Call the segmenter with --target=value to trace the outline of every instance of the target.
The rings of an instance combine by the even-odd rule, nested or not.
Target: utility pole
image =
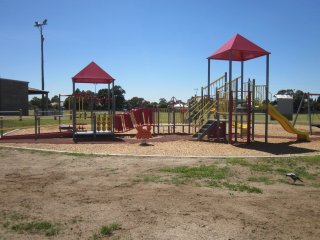
[[[47,19],[46,19],[42,22],[35,22],[35,24],[34,26],[38,28],[40,32],[41,42],[41,90],[44,91],[44,64],[43,47],[44,38],[43,33],[43,26],[46,25],[47,25]],[[43,116],[45,107],[44,109],[45,104],[44,97],[44,92],[42,92],[42,97],[41,104],[42,110],[42,114]]]

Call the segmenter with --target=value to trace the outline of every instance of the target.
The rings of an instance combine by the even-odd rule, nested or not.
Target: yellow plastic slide
[[[297,140],[304,141],[309,141],[309,133],[300,131],[294,128],[293,126],[286,117],[283,116],[273,105],[269,104],[268,105],[268,114],[273,118],[278,121],[283,128],[288,132],[290,133],[297,134]]]

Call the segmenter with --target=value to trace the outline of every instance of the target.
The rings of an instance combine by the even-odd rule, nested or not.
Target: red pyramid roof
[[[259,57],[270,54],[271,53],[267,51],[245,38],[239,34],[237,34],[211,55],[208,59],[227,60],[229,60],[229,51],[232,51],[232,60],[235,61],[244,61]]]
[[[92,62],[84,68],[77,74],[72,78],[73,81],[77,83],[101,83],[106,84],[110,83],[116,79],[113,78],[99,66],[94,62]]]

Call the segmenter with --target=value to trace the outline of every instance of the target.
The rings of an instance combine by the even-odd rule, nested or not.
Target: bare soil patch
[[[273,162],[267,159],[234,160],[190,158],[151,157],[114,157],[110,156],[74,155],[34,152],[0,148],[0,232],[0,239],[171,239],[319,239],[320,231],[320,192],[319,165],[317,161],[308,162],[300,161]],[[163,170],[183,166],[196,168],[202,165],[208,166],[213,165],[217,168],[228,168],[228,180],[230,184],[239,181],[244,184],[261,189],[263,193],[254,193],[234,191],[225,187],[211,187],[205,179],[184,179],[178,174],[174,174]],[[48,221],[59,229],[59,234],[49,237],[42,233],[18,232],[12,229],[13,224]],[[303,183],[292,185],[290,180],[285,177],[282,172],[292,168],[304,173]],[[109,235],[100,235],[101,226],[109,226],[113,223],[119,224],[120,228]],[[181,179],[177,183],[174,179]],[[266,179],[272,181],[267,183]]]

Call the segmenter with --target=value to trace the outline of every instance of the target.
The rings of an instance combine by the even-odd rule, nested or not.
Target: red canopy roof
[[[229,51],[232,51],[232,60],[235,61],[244,61],[259,57],[270,54],[271,53],[267,51],[245,38],[239,34],[237,34],[211,55],[208,59],[227,60],[229,60]]]
[[[88,65],[72,78],[73,81],[77,83],[99,83],[106,84],[110,83],[116,79],[113,78],[99,66],[94,62],[92,62]]]

